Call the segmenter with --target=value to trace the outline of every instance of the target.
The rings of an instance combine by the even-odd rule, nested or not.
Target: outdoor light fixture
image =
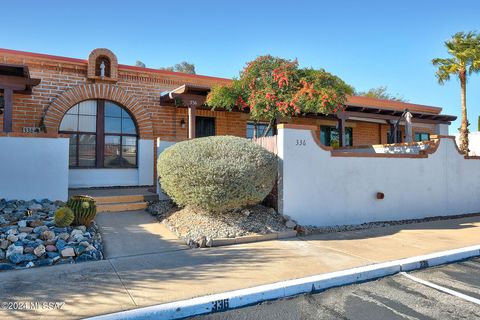
[[[185,128],[185,126],[186,124],[184,119],[182,118],[180,122],[181,128]]]
[[[3,114],[4,110],[4,98],[2,94],[0,97],[0,115]]]

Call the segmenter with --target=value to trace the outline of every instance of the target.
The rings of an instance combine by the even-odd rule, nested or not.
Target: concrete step
[[[137,202],[132,202],[110,203],[97,203],[97,212],[115,212],[130,211],[146,209],[148,204],[144,201],[139,201]]]
[[[94,198],[97,204],[97,205],[102,204],[122,203],[137,202],[141,202],[145,201],[145,196],[143,195],[121,195],[117,196],[95,196]]]

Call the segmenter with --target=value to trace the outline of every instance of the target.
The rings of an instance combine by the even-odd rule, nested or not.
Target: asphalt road
[[[320,293],[299,296],[288,299],[266,302],[262,304],[193,318],[199,320],[225,320],[256,319],[261,320],[302,319],[353,319],[357,320],[424,319],[480,319],[480,265],[480,257],[472,260],[406,273],[416,278],[412,279],[403,274],[399,274],[374,281],[330,289]],[[432,284],[455,291],[449,293],[443,292],[419,282],[415,279],[425,280]]]

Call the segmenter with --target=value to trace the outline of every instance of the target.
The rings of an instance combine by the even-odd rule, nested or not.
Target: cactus
[[[58,209],[57,209],[54,216],[54,222],[57,227],[66,227],[71,225],[74,219],[74,214],[72,210],[70,208],[66,207],[62,207]]]
[[[73,210],[74,216],[74,220],[73,225],[82,225],[89,226],[95,218],[97,212],[96,207],[95,200],[89,196],[79,195],[77,196],[72,196],[68,202],[67,201],[67,206]]]

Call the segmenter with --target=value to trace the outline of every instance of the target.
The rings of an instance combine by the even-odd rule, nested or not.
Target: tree
[[[163,67],[158,69],[163,70],[179,72],[190,74],[196,74],[195,70],[195,66],[194,64],[183,61],[183,62],[173,65],[175,66],[169,67]]]
[[[213,86],[205,102],[213,109],[222,108],[230,111],[236,108],[249,110],[251,119],[255,121],[268,121],[268,127],[264,132],[265,136],[280,118],[294,116],[307,113],[318,113],[329,114],[341,111],[346,99],[346,95],[353,93],[353,88],[337,77],[323,70],[317,70],[306,68],[300,69],[297,62],[267,55],[249,62],[240,74],[239,78],[234,79],[230,84]]]
[[[136,67],[140,67],[144,68],[146,67],[145,63],[141,62],[143,61],[137,60],[135,65]]]
[[[382,99],[387,100],[405,102],[409,102],[401,96],[390,94],[386,86],[381,86],[376,88],[372,88],[367,91],[359,92],[355,92],[355,95],[359,96],[363,96],[373,98]]]
[[[432,60],[433,65],[437,67],[436,75],[438,82],[442,85],[449,80],[452,75],[457,76],[460,82],[461,90],[461,106],[462,112],[461,127],[459,128],[460,136],[460,144],[459,148],[464,154],[468,154],[468,144],[469,124],[467,116],[466,89],[467,79],[467,75],[475,71],[475,63],[474,65],[475,56],[478,52],[478,35],[473,32],[463,33],[465,32],[458,32],[445,42],[446,47],[450,56],[449,58],[437,58]]]

